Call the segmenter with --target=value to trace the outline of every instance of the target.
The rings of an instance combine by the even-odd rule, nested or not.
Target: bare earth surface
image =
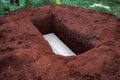
[[[119,19],[112,15],[107,13],[100,13],[92,10],[76,7],[68,6],[48,5],[43,7],[29,8],[24,8],[15,12],[9,13],[9,14],[2,17],[0,17],[0,80],[120,80],[120,19]],[[56,34],[63,42],[77,54],[77,56],[65,57],[54,54],[47,41],[43,38],[42,34],[46,34],[52,32]]]

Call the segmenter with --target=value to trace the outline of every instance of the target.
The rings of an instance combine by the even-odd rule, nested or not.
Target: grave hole
[[[48,16],[50,17],[42,18],[32,18],[31,20],[34,26],[39,29],[40,33],[42,33],[45,39],[47,40],[51,47],[54,53],[55,52],[57,55],[57,53],[64,56],[72,56],[80,54],[85,52],[95,47],[94,46],[94,45],[89,42],[88,41],[87,39],[83,38],[82,39],[79,33],[78,35],[75,31],[71,30],[65,25],[60,21],[54,17],[52,16]],[[56,42],[57,41],[62,41],[57,43],[60,43],[55,45],[57,46],[56,47],[60,44],[64,44],[66,47],[60,49],[67,49],[67,51],[69,47],[69,51],[67,53],[66,51],[67,55],[63,53],[65,53],[65,52],[61,53],[59,51],[55,51],[54,47],[55,49],[55,46],[53,44],[55,43],[50,43],[50,36],[53,36],[51,37],[54,42],[53,38],[57,38]],[[46,39],[48,38],[48,40]],[[47,38],[46,37],[47,35]],[[69,54],[70,53],[72,54]]]

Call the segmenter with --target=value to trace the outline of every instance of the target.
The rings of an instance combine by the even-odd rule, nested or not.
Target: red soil
[[[0,17],[0,80],[120,80],[120,19],[119,19],[112,15],[107,13],[100,13],[93,10],[86,9],[77,7],[67,6],[48,5],[48,6],[33,8],[25,8],[15,12],[9,13],[9,14],[2,17]],[[57,55],[54,54],[49,45],[45,40],[42,35],[42,34],[51,33],[49,32],[54,32],[57,36],[77,54],[77,56],[66,57]]]

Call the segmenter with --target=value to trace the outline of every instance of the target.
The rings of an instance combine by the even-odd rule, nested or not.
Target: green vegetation
[[[69,5],[78,6],[86,8],[94,9],[100,12],[108,12],[113,14],[120,18],[120,12],[119,14],[120,10],[120,0],[60,0],[62,5]],[[26,3],[25,7],[26,6],[33,6],[31,7],[38,6],[42,6],[48,4],[55,4],[56,0],[20,0],[22,4]],[[20,8],[16,8],[12,10],[10,8],[9,0],[5,0],[3,1],[8,1],[8,2],[3,4],[2,0],[0,0],[0,15],[1,13],[1,12],[12,11]],[[15,7],[17,7],[16,5]],[[24,2],[25,1],[27,2]],[[99,5],[96,5],[97,4]]]
[[[2,15],[6,13],[7,13],[7,11],[9,10],[9,6],[8,3],[10,2],[6,2],[5,4],[1,1],[3,0],[0,0],[0,14]]]
[[[14,11],[19,9],[25,6],[25,0],[20,0],[20,5],[22,6],[17,6],[17,4],[15,2],[14,5],[11,6],[10,4],[10,0],[0,0],[0,15],[3,15],[9,12],[10,11]]]
[[[32,7],[37,6],[42,6],[48,4],[55,4],[55,0],[26,0],[26,6],[34,6]]]
[[[100,12],[108,12],[113,14],[120,18],[120,0],[61,0],[61,3],[65,5],[67,5],[80,6],[86,8],[88,8],[96,10]],[[90,6],[96,3],[97,4],[101,4],[105,6],[109,6],[110,8],[111,9],[107,9],[103,7],[97,6],[99,7],[95,6],[97,7],[90,7]]]

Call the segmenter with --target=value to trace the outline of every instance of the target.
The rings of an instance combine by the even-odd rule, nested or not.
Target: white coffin
[[[52,49],[55,54],[66,56],[75,56],[76,54],[63,43],[54,33],[51,33],[43,35],[45,39],[46,40],[47,40]]]

